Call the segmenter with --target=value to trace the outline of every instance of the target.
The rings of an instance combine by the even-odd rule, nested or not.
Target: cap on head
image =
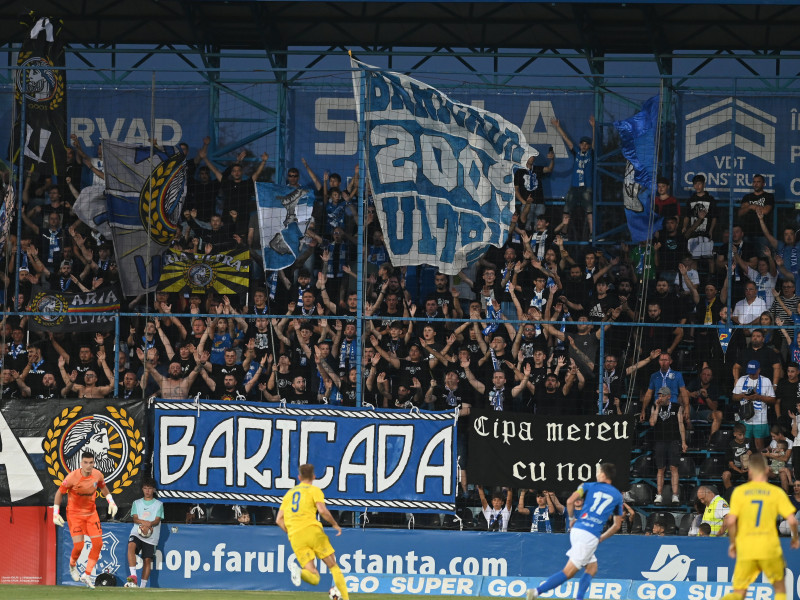
[[[658,393],[658,395],[666,395],[671,396],[672,392],[669,387],[664,386],[664,387],[659,388]]]
[[[591,138],[587,136],[584,136],[580,138],[579,143],[584,143],[591,144],[592,142]]]
[[[747,363],[746,373],[749,375],[757,373],[760,369],[760,363],[756,360],[752,360]]]

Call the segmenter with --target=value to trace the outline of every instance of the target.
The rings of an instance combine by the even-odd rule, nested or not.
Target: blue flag
[[[284,269],[292,265],[299,254],[301,243],[312,214],[314,195],[310,190],[269,183],[256,183],[256,194],[258,209],[258,218],[264,258],[264,268],[271,271]]]
[[[644,103],[640,112],[625,120],[613,122],[619,134],[622,154],[627,160],[623,192],[627,221],[632,241],[637,242],[652,238],[652,232],[661,229],[661,218],[653,213],[655,169],[656,163],[656,135],[658,130],[660,97],[655,95]]]

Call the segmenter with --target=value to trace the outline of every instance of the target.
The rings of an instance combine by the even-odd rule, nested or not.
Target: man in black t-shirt
[[[741,227],[746,240],[756,245],[756,252],[760,255],[767,244],[760,225],[757,210],[764,216],[770,215],[776,202],[773,194],[764,190],[765,180],[764,175],[754,174],[752,181],[753,191],[743,197],[737,213],[737,222]]]
[[[662,493],[664,483],[666,467],[670,466],[671,476],[671,485],[673,492],[671,500],[673,505],[681,504],[677,493],[678,489],[679,474],[678,469],[681,453],[687,451],[687,447],[683,420],[683,407],[670,401],[672,392],[669,387],[661,387],[653,404],[649,422],[653,428],[654,440],[654,452],[657,471],[657,494],[653,504],[664,504]]]
[[[536,155],[531,155],[526,162],[526,167],[518,169],[514,174],[515,198],[522,206],[521,211],[520,225],[528,229],[534,226],[536,217],[545,213],[545,204],[543,188],[543,177],[553,171],[555,154],[552,147],[547,156],[549,162],[548,166],[535,165]]]

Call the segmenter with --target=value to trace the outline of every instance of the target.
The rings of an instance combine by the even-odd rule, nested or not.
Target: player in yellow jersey
[[[296,557],[297,562],[289,565],[292,583],[298,587],[302,580],[314,585],[319,583],[320,575],[315,565],[314,558],[319,558],[325,563],[332,575],[335,587],[339,590],[342,600],[349,600],[345,579],[335,560],[334,550],[317,517],[317,513],[337,530],[337,536],[342,534],[341,528],[326,507],[322,490],[312,484],[315,478],[313,464],[304,464],[299,467],[299,475],[300,483],[288,491],[283,498],[276,520],[277,525],[288,534],[289,541]]]
[[[776,524],[778,514],[785,518],[791,530],[791,548],[800,549],[800,541],[795,510],[787,495],[780,487],[767,483],[768,471],[766,460],[759,452],[750,458],[748,474],[750,481],[736,488],[731,497],[730,512],[727,516],[730,541],[729,554],[736,562],[733,577],[733,592],[724,596],[722,600],[743,600],[749,587],[762,571],[774,588],[776,600],[786,600],[784,577],[785,565]]]

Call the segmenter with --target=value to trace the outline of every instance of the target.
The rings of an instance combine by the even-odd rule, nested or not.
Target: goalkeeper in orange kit
[[[70,575],[74,581],[80,581],[92,589],[94,585],[91,574],[98,560],[103,543],[101,526],[95,502],[96,492],[99,490],[109,503],[108,513],[112,518],[117,514],[118,508],[105,483],[103,474],[94,467],[95,462],[94,455],[88,452],[83,452],[81,458],[81,468],[68,474],[55,494],[53,509],[53,523],[58,526],[64,526],[64,519],[59,515],[63,494],[68,494],[67,515],[67,522],[73,542],[73,548],[70,559]],[[77,569],[77,561],[84,547],[84,536],[90,537],[92,543],[85,572],[82,576]]]

